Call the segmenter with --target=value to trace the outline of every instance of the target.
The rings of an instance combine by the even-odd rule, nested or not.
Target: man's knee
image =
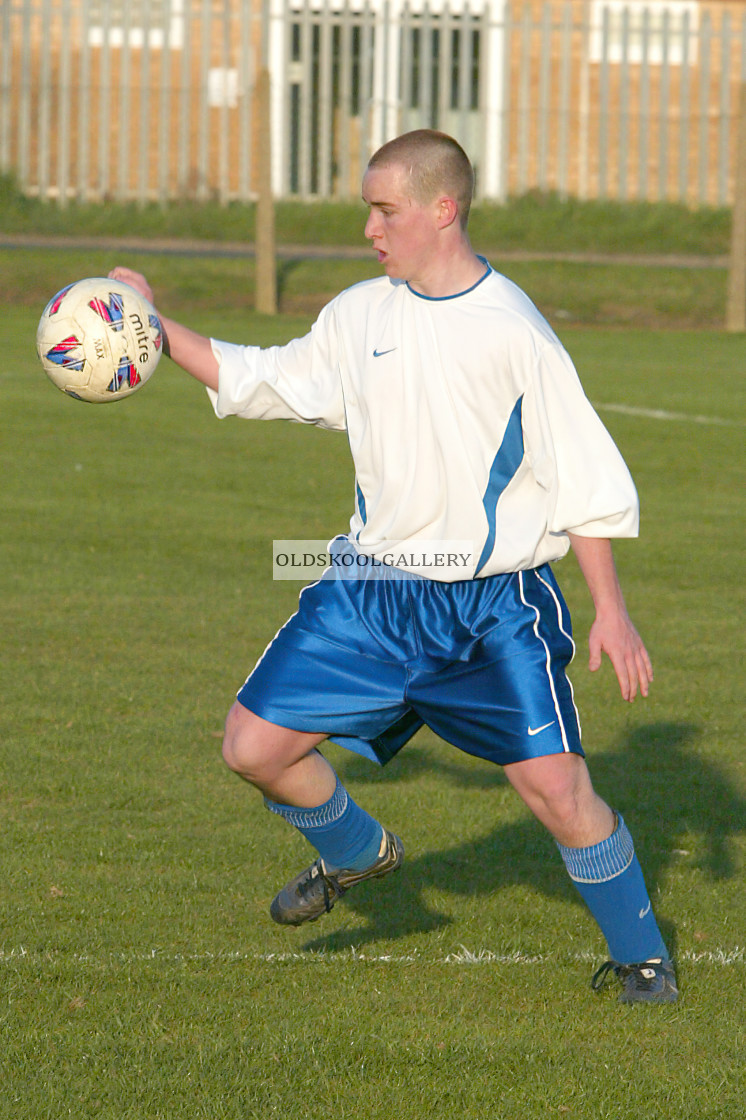
[[[226,719],[222,748],[223,760],[229,768],[249,781],[259,777],[261,766],[262,739],[256,716],[236,701],[231,708]]]
[[[551,755],[533,758],[505,767],[506,775],[522,797],[529,800],[539,800],[553,804],[565,803],[569,805],[575,804],[591,790],[590,778],[583,760],[580,756],[569,755]]]
[[[581,756],[569,754],[547,756],[506,767],[506,775],[526,804],[556,837],[565,843],[579,846],[605,838],[613,828],[613,813],[594,791],[586,765]]]
[[[552,762],[558,757],[568,764],[550,765],[545,782],[539,791],[545,801],[554,806],[558,815],[569,821],[583,813],[587,806],[595,800],[595,795],[586,766],[582,758],[576,755],[552,756]]]
[[[305,733],[278,726],[263,719],[236,701],[229,712],[226,721],[222,750],[223,759],[228,767],[249,782],[261,788],[274,783],[286,770],[312,751],[325,736]]]

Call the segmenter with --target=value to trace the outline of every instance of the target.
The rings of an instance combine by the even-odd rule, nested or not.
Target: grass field
[[[724,324],[727,276],[724,268],[649,267],[643,263],[623,265],[608,263],[586,265],[563,261],[502,261],[499,253],[489,255],[492,264],[530,292],[542,312],[557,326],[587,325],[630,328],[719,329]],[[241,323],[254,306],[255,267],[252,258],[208,258],[187,254],[153,255],[142,253],[61,249],[54,250],[0,250],[0,304],[40,308],[52,293],[79,276],[106,275],[114,263],[126,263],[147,273],[164,309],[180,313],[190,323],[201,314],[207,290],[214,310]],[[284,315],[313,316],[342,288],[378,273],[374,260],[317,260],[297,258],[278,262],[280,308]]]
[[[676,203],[620,202],[604,200],[560,199],[557,195],[533,192],[500,204],[476,203],[471,212],[470,231],[483,250],[522,249],[656,253],[717,255],[728,252],[732,213],[728,207],[690,207]],[[255,205],[181,202],[167,204],[71,203],[64,207],[22,194],[13,176],[0,175],[0,232],[118,237],[203,238],[225,241],[254,241],[256,210]],[[277,237],[280,244],[310,244],[360,246],[365,210],[361,200],[348,203],[281,200],[274,205]]]
[[[744,973],[746,775],[742,725],[744,670],[743,588],[746,355],[743,339],[710,331],[617,331],[558,325],[589,392],[633,469],[643,505],[642,537],[616,549],[629,604],[654,658],[657,679],[650,700],[627,707],[618,699],[610,668],[591,676],[584,665],[589,603],[572,559],[557,568],[574,612],[579,651],[573,675],[591,767],[599,792],[623,811],[632,829],[659,918],[677,959],[682,995],[678,1005],[657,1009],[619,1006],[612,989],[596,997],[588,983],[605,947],[567,880],[553,845],[490,766],[457,754],[426,731],[384,771],[332,747],[328,752],[355,797],[405,838],[408,858],[402,871],[379,885],[364,884],[319,924],[292,932],[273,925],[266,909],[276,889],[309,860],[310,849],[224,768],[219,758],[222,719],[242,678],[297,601],[297,584],[271,581],[271,539],[330,536],[348,524],[353,478],[343,437],[298,426],[216,421],[202,391],[165,361],[141,394],[110,409],[79,404],[58,393],[42,375],[32,347],[38,313],[64,270],[81,273],[75,256],[8,256],[0,314],[2,450],[0,583],[3,888],[0,904],[0,1116],[21,1120],[100,1117],[111,1120],[249,1120],[293,1116],[308,1120],[488,1120],[738,1120],[746,1110]],[[270,344],[305,329],[306,319],[259,320],[232,296],[207,310],[219,266],[189,284],[172,260],[152,263],[194,326],[227,337]]]

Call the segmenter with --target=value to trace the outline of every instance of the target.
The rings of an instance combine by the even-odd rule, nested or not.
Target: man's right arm
[[[218,391],[219,367],[208,338],[173,320],[163,316],[158,312],[164,334],[164,352],[187,372],[212,390]],[[154,302],[152,289],[143,275],[125,267],[117,266],[109,274],[110,278],[118,280],[131,286],[152,303]]]

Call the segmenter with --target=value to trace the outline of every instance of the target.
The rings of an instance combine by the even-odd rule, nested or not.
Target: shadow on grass
[[[296,272],[302,262],[300,258],[288,258],[278,260],[276,264],[277,280],[277,292],[278,300],[281,304],[287,293],[287,286],[294,272]]]
[[[699,851],[695,865],[716,879],[730,878],[734,870],[728,841],[744,830],[746,804],[717,769],[693,752],[701,730],[692,724],[656,723],[633,730],[614,751],[592,758],[589,763],[595,786],[601,796],[622,813],[630,827],[650,892],[653,896],[672,862],[681,858],[680,852],[695,834]],[[423,892],[431,887],[474,898],[492,895],[506,885],[527,884],[546,895],[583,905],[566,875],[551,837],[533,817],[498,827],[481,838],[444,851],[430,851],[405,861],[402,870],[382,884],[371,882],[360,885],[341,904],[366,920],[366,926],[314,938],[303,946],[308,950],[336,951],[383,938],[393,939],[446,926],[451,919],[428,905]],[[495,784],[488,772],[469,770],[454,763],[417,759],[414,751],[400,764],[407,774],[443,769],[450,780],[486,787]],[[663,931],[671,947],[675,938],[675,931],[667,924]],[[364,773],[354,764],[356,779]]]

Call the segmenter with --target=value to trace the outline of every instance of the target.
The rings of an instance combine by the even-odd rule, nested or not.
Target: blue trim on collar
[[[486,271],[475,283],[465,290],[451,295],[439,297],[432,297],[416,291],[411,287],[408,281],[406,283],[407,288],[415,297],[432,302],[439,302],[459,298],[473,291],[492,273],[493,270],[487,259],[477,253],[477,259],[481,261],[485,266]]]

